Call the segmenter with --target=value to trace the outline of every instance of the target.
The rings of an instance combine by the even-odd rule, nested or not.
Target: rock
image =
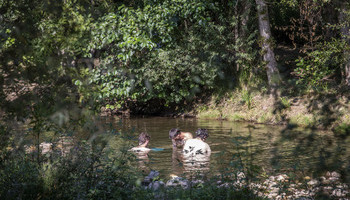
[[[312,200],[312,198],[306,197],[300,197],[298,198],[294,199],[296,200]]]
[[[232,185],[231,183],[222,183],[224,184],[221,184],[217,187],[221,188],[222,187],[226,188],[230,188]]]
[[[187,188],[189,187],[189,181],[183,178],[179,177],[173,177],[171,180],[167,181],[166,186],[168,187],[172,187],[181,186],[181,187],[186,189]]]
[[[340,189],[336,189],[334,190],[333,190],[331,195],[337,197],[343,197],[347,194],[346,191],[344,191]]]
[[[348,185],[344,183],[345,184],[340,184],[335,187],[342,189],[347,189],[350,187]]]
[[[28,146],[29,145],[24,145],[25,151],[27,153],[34,153],[36,151],[36,147],[34,145]]]
[[[274,198],[279,194],[275,193],[270,193],[268,196],[268,198],[272,199],[276,199]]]
[[[285,175],[278,175],[276,178],[277,181],[284,182],[287,176]]]
[[[330,192],[333,188],[330,186],[325,186],[327,187],[323,187],[323,192],[327,193],[331,193]]]
[[[323,176],[319,178],[320,183],[324,185],[329,184],[329,182],[326,178],[326,177]]]
[[[43,143],[40,143],[41,153],[44,154],[49,153],[52,149],[52,143],[45,142],[41,142]]]
[[[191,186],[191,187],[195,187],[201,185],[203,185],[205,182],[202,180],[193,180],[190,182]]]
[[[239,179],[245,179],[246,177],[244,173],[242,172],[238,172],[237,175],[237,179],[241,180]]]
[[[142,185],[146,185],[146,186],[150,184],[155,178],[159,176],[159,172],[157,171],[152,170],[149,174],[149,175],[145,177],[142,183],[144,184]]]
[[[269,188],[278,187],[278,184],[275,182],[269,182],[268,188],[269,186]]]
[[[310,186],[315,186],[319,184],[319,182],[317,180],[313,179],[308,182],[306,183]]]
[[[335,172],[331,172],[331,177],[335,177],[339,179],[341,176],[340,174],[334,171]]]
[[[335,183],[339,181],[339,178],[337,177],[331,177],[327,180],[331,182],[331,183]]]
[[[271,188],[270,193],[274,193],[278,194],[280,189],[276,187],[275,188]]]
[[[148,186],[147,188],[150,189],[154,190],[154,191],[159,189],[160,187],[164,187],[164,185],[165,185],[163,181],[153,181],[155,182],[151,182]]]

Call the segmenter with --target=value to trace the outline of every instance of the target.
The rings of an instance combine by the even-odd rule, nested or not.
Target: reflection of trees
[[[258,125],[241,127],[226,134],[220,143],[221,146],[225,146],[225,148],[220,148],[223,152],[214,154],[215,170],[220,172],[220,174],[227,172],[227,169],[238,171],[250,172],[252,176],[260,174],[264,171],[269,174],[280,173],[292,173],[298,176],[312,176],[316,177],[323,176],[326,171],[335,171],[339,172],[343,175],[346,182],[350,182],[349,178],[350,166],[350,151],[346,148],[350,141],[350,137],[346,138],[338,138],[329,132],[323,132],[319,130],[295,128],[291,126],[287,126],[282,130],[278,127],[269,127]],[[249,178],[249,173],[246,174]]]
[[[310,129],[306,129],[302,131],[287,126],[285,129],[280,132],[279,138],[275,143],[273,148],[271,162],[280,164],[282,168],[291,170],[297,173],[304,173],[308,175],[321,176],[327,171],[339,171],[344,177],[345,181],[350,182],[349,176],[350,168],[349,162],[350,158],[350,154],[346,147],[349,142],[343,138],[338,138],[333,136],[328,133],[324,134],[320,130]]]
[[[180,176],[184,174],[189,175],[187,176],[200,175],[204,175],[209,172],[210,168],[210,155],[206,154],[200,154],[196,155],[186,156],[182,153],[182,149],[180,149],[174,148],[172,154],[172,171],[175,175]]]
[[[182,176],[182,175],[184,171],[183,166],[183,158],[182,149],[180,148],[173,148],[172,153],[172,173],[178,176]]]

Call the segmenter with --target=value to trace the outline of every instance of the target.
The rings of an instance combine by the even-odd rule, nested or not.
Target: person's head
[[[204,141],[205,140],[209,137],[209,135],[207,129],[203,129],[199,128],[195,133],[196,133],[196,137],[199,138]]]
[[[172,139],[174,138],[181,133],[181,130],[176,128],[174,128],[170,130],[169,133],[169,138]]]
[[[145,132],[141,132],[143,133],[140,133],[138,140],[139,141],[139,145],[142,145],[146,143],[147,142],[149,142],[150,138],[151,138],[149,134]]]

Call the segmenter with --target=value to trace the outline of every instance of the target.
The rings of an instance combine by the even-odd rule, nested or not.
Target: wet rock
[[[142,183],[144,185],[148,186],[153,180],[159,176],[159,172],[157,171],[152,170],[149,174],[149,175],[145,177]]]

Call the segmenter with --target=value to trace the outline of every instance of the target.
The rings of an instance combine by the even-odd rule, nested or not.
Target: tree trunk
[[[259,26],[259,30],[261,38],[261,42],[263,55],[263,60],[266,64],[266,68],[267,72],[268,82],[271,89],[271,94],[277,94],[278,87],[280,83],[281,79],[277,67],[277,63],[275,59],[275,57],[272,46],[272,38],[271,34],[269,18],[267,6],[265,0],[256,0],[258,15]]]
[[[341,5],[339,15],[339,21],[341,25],[341,30],[342,39],[346,41],[348,48],[350,45],[350,27],[349,23],[350,17],[350,12],[348,9],[349,5],[345,2],[344,1]],[[345,84],[350,87],[350,51],[347,49],[345,49],[344,54],[344,75],[343,79]]]
[[[235,6],[234,9],[234,16],[236,17],[237,21],[237,22],[234,27],[235,44],[236,48],[237,47],[239,46],[238,42],[239,38],[239,25],[238,20],[239,22],[238,6],[238,1],[237,1]],[[237,73],[239,72],[240,68],[240,66],[238,62],[236,62],[236,69]],[[236,57],[238,57],[237,55],[239,50],[237,48],[236,50]]]

